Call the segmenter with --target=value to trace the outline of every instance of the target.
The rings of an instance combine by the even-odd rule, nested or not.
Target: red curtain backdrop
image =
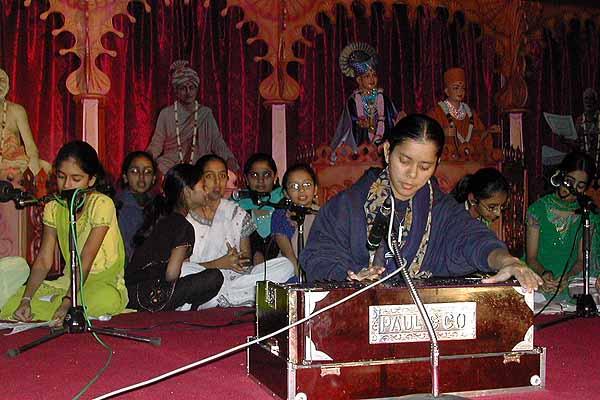
[[[536,200],[544,191],[544,186],[548,177],[543,170],[541,156],[541,149],[544,144],[565,152],[569,151],[569,147],[553,134],[543,117],[543,112],[572,115],[576,118],[583,113],[582,91],[590,87],[600,92],[600,33],[597,27],[590,23],[582,23],[578,21],[573,21],[560,25],[553,31],[545,31],[542,42],[536,45],[534,49],[540,56],[529,60],[527,81],[529,89],[529,98],[528,107],[531,111],[526,117],[524,124],[524,144],[530,184],[530,201]]]
[[[200,75],[199,101],[211,108],[225,139],[240,162],[266,144],[259,136],[262,131],[261,121],[270,122],[260,101],[258,85],[268,71],[265,63],[256,63],[252,58],[265,52],[264,45],[257,43],[250,46],[245,43],[254,27],[246,26],[240,30],[235,27],[242,17],[241,9],[233,8],[225,18],[219,15],[225,4],[225,0],[213,1],[208,9],[203,8],[202,1],[191,1],[189,6],[181,0],[166,8],[163,1],[151,1],[152,11],[147,14],[140,3],[131,3],[128,10],[137,20],[132,24],[124,15],[114,18],[115,27],[124,33],[124,39],[110,33],[103,37],[104,47],[117,51],[117,57],[101,56],[97,62],[101,69],[110,77],[112,85],[106,102],[106,141],[110,156],[105,162],[108,171],[114,176],[118,176],[121,162],[128,151],[145,149],[151,138],[160,109],[174,101],[168,75],[170,63],[178,59],[187,59]],[[65,141],[75,138],[75,101],[65,88],[66,77],[80,63],[74,56],[59,56],[58,49],[72,46],[72,34],[62,34],[56,38],[51,37],[51,30],[62,26],[62,18],[55,14],[46,22],[40,20],[38,16],[49,8],[48,1],[33,1],[29,8],[23,6],[23,0],[7,0],[0,2],[1,19],[0,26],[0,66],[8,72],[12,85],[9,99],[23,105],[27,109],[36,141],[43,157],[51,161],[60,147]]]
[[[378,68],[380,85],[399,108],[408,112],[425,112],[434,107],[437,102],[444,99],[443,86],[443,72],[448,68],[459,66],[465,69],[467,77],[467,101],[474,110],[479,112],[483,122],[487,125],[499,122],[497,110],[493,98],[499,87],[500,78],[496,71],[495,41],[489,37],[481,36],[478,26],[466,23],[459,13],[450,22],[447,10],[423,7],[418,9],[418,16],[412,25],[409,20],[406,6],[395,4],[391,20],[384,20],[382,6],[374,5],[371,17],[365,16],[365,10],[357,6],[352,10],[356,18],[351,18],[343,7],[336,8],[337,22],[334,26],[326,16],[318,19],[324,32],[321,36],[308,29],[306,36],[314,41],[314,47],[300,47],[297,52],[307,60],[297,71],[299,81],[303,89],[297,108],[298,118],[299,144],[305,148],[329,143],[347,98],[357,86],[355,80],[342,76],[338,61],[339,55],[348,42],[361,41],[369,43],[377,49],[380,61]]]

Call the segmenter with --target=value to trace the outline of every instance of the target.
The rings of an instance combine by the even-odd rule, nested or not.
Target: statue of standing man
[[[173,166],[180,163],[195,163],[201,156],[211,153],[217,154],[226,160],[229,169],[235,172],[239,172],[239,164],[223,139],[210,108],[200,105],[196,98],[198,93],[199,81],[198,73],[189,67],[189,62],[180,60],[174,62],[170,67],[171,82],[176,98],[174,104],[163,108],[159,115],[153,137],[147,151],[153,155],[157,162],[159,170],[164,174]]]

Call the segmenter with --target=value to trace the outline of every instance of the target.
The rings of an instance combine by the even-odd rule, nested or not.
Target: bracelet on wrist
[[[62,301],[64,301],[65,299],[69,299],[67,300],[72,301],[72,297],[70,295],[66,295],[62,297]]]
[[[540,276],[542,277],[547,274],[550,274],[553,278],[553,274],[552,272],[548,270],[544,270],[541,274]]]
[[[23,296],[21,300],[21,302],[26,301],[30,303],[32,299],[30,298],[32,297],[27,296]]]

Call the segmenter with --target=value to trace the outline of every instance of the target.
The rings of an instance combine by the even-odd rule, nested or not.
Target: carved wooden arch
[[[386,17],[391,17],[393,4],[405,4],[409,10],[409,17],[414,21],[418,7],[422,6],[447,8],[451,16],[460,10],[468,20],[481,26],[483,33],[496,38],[496,50],[501,59],[500,72],[506,79],[506,84],[497,95],[496,100],[501,110],[506,111],[524,108],[527,101],[527,88],[524,78],[526,56],[542,27],[553,28],[560,20],[581,19],[592,19],[600,27],[600,8],[549,5],[538,2],[518,0],[360,0],[369,14],[374,3],[383,4]],[[267,53],[261,57],[256,57],[254,61],[265,60],[273,67],[273,72],[260,83],[259,91],[267,104],[282,104],[294,102],[298,98],[300,91],[299,83],[286,73],[289,62],[304,62],[293,55],[292,46],[297,42],[312,45],[302,35],[303,27],[310,26],[318,32],[322,31],[317,23],[317,16],[322,12],[335,21],[335,7],[342,4],[350,13],[353,0],[227,0],[222,16],[232,7],[240,7],[244,13],[244,19],[238,23],[238,29],[248,22],[254,22],[258,28],[257,35],[247,40],[249,44],[261,39],[268,47]],[[72,32],[76,42],[70,49],[61,49],[60,54],[73,53],[82,61],[80,67],[67,78],[67,89],[74,95],[106,95],[110,89],[110,78],[97,67],[95,61],[100,54],[107,54],[115,58],[116,52],[104,49],[100,38],[107,33],[113,33],[122,38],[123,34],[115,29],[112,20],[116,15],[123,14],[134,24],[135,18],[127,12],[129,2],[141,2],[148,13],[152,9],[147,0],[49,0],[50,8],[40,16],[44,21],[50,13],[61,13],[64,18],[64,26],[51,32],[55,36],[64,31]],[[211,0],[204,0],[203,6],[208,7]],[[172,4],[172,0],[163,0],[168,7]],[[25,6],[29,6],[32,0],[24,0]],[[190,0],[183,0],[183,4],[188,5]]]

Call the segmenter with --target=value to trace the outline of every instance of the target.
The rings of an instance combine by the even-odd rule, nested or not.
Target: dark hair
[[[588,180],[587,188],[591,184],[596,172],[594,162],[592,158],[587,154],[583,152],[579,151],[573,151],[565,156],[559,165],[557,169],[565,174],[576,171],[580,170],[586,172]]]
[[[463,177],[456,185],[450,194],[460,203],[464,202],[467,200],[469,193],[472,193],[476,200],[483,200],[488,199],[497,193],[504,193],[508,194],[510,190],[510,186],[506,178],[495,168],[483,168],[473,174],[469,174]]]
[[[315,171],[311,167],[311,166],[305,163],[298,163],[289,167],[286,171],[282,179],[282,185],[285,191],[286,190],[289,178],[290,175],[294,172],[300,171],[304,171],[308,173],[316,186],[317,182],[317,177]]]
[[[154,171],[156,176],[158,169],[157,164],[155,160],[151,154],[145,151],[134,151],[127,154],[122,164],[120,182],[121,188],[125,188],[129,185],[123,180],[123,175],[126,175],[129,169],[132,162],[136,159],[141,157],[145,158],[151,162]]]
[[[386,130],[383,139],[390,143],[389,153],[393,151],[396,145],[401,144],[410,139],[417,141],[431,141],[435,143],[437,147],[437,155],[439,158],[442,154],[445,141],[444,131],[440,124],[435,119],[423,114],[411,114],[400,120],[394,127]]]
[[[244,166],[244,175],[248,175],[250,172],[253,165],[257,162],[263,161],[268,163],[269,167],[270,167],[276,175],[277,171],[277,167],[275,162],[271,155],[264,153],[254,153],[249,157]]]
[[[77,140],[66,143],[61,147],[54,161],[54,168],[57,172],[62,163],[69,159],[74,160],[81,170],[91,177],[97,178],[94,184],[97,190],[110,195],[115,194],[107,179],[105,171],[99,160],[96,150],[86,142]]]
[[[201,172],[198,168],[189,164],[177,164],[167,171],[163,184],[163,193],[154,197],[151,203],[144,208],[144,222],[134,236],[133,241],[135,247],[140,246],[148,236],[149,237],[156,224],[161,218],[170,214],[178,207],[183,207],[183,192],[186,187],[192,188],[200,180]]]
[[[204,172],[204,167],[205,169],[207,163],[211,161],[218,161],[222,162],[226,169],[228,169],[226,161],[221,157],[215,154],[206,154],[198,159],[195,164],[195,168],[199,171],[201,177]]]

